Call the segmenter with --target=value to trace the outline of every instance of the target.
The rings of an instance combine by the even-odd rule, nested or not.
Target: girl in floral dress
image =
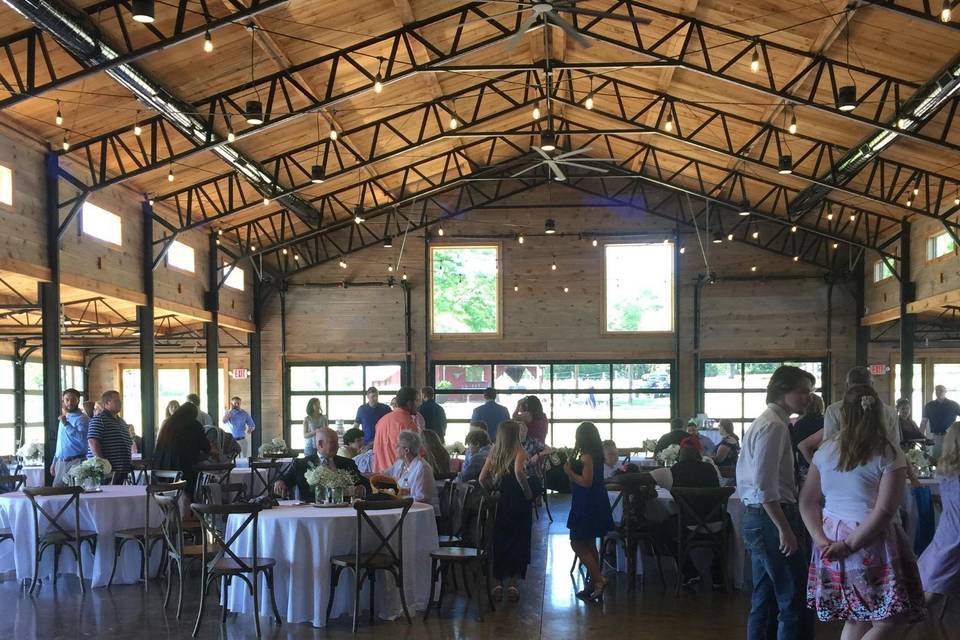
[[[800,498],[801,515],[814,543],[807,590],[808,607],[815,609],[821,621],[844,620],[845,624],[842,637],[846,640],[877,640],[902,637],[911,623],[923,617],[924,607],[923,594],[916,562],[910,543],[896,518],[906,482],[906,461],[899,447],[887,440],[884,428],[884,408],[873,388],[867,385],[854,385],[845,393],[841,413],[842,427],[836,435],[824,442],[813,458]]]

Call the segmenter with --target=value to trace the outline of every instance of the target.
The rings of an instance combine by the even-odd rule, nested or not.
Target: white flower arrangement
[[[92,480],[98,483],[102,481],[103,477],[112,472],[112,467],[109,461],[103,458],[98,458],[94,457],[86,460],[70,469],[67,475],[74,485],[79,485],[83,484],[85,480]]]
[[[305,472],[304,477],[307,483],[312,487],[322,487],[332,489],[345,489],[354,486],[354,477],[349,471],[340,469],[334,470],[325,467],[315,466],[310,468]]]
[[[645,439],[642,443],[642,450],[653,453],[656,450],[657,440],[653,439]]]
[[[32,442],[23,445],[18,449],[16,455],[24,461],[30,463],[37,463],[42,461],[44,451],[43,450],[43,445],[37,442]]]
[[[462,455],[466,452],[465,446],[462,442],[457,441],[445,446],[446,449],[449,454],[454,456],[458,455]]]
[[[664,466],[669,467],[676,463],[678,459],[680,449],[679,445],[675,444],[667,447],[660,452],[657,456],[657,458]]]
[[[905,452],[905,456],[908,462],[918,474],[926,472],[932,464],[932,460],[923,449],[911,448]]]
[[[285,441],[281,438],[278,437],[273,439],[269,442],[260,446],[260,456],[282,455],[287,453],[287,446]]]

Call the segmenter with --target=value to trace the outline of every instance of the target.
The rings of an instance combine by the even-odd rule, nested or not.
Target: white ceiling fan
[[[577,168],[600,173],[608,173],[608,169],[585,163],[619,161],[615,158],[596,158],[583,156],[590,150],[590,146],[561,153],[555,156],[550,156],[550,151],[557,149],[555,144],[551,145],[549,141],[555,138],[551,137],[541,139],[546,140],[547,144],[541,143],[540,147],[535,146],[531,149],[543,158],[529,167],[511,175],[511,177],[518,177],[546,165],[556,181],[564,181],[568,178],[560,167]]]
[[[576,6],[576,0],[487,0],[493,4],[504,4],[514,6],[515,10],[493,15],[490,19],[522,13],[529,10],[530,14],[521,25],[516,35],[511,38],[508,48],[515,48],[523,38],[524,34],[539,21],[543,22],[545,26],[552,24],[563,30],[566,34],[580,46],[586,48],[591,46],[590,40],[580,32],[567,20],[561,17],[557,12],[563,12],[568,14],[618,20],[646,25],[652,22],[649,18],[628,16]]]

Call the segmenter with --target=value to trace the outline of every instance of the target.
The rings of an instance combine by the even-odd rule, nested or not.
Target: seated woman
[[[439,516],[439,500],[432,468],[419,454],[422,444],[421,436],[413,431],[404,430],[399,433],[397,439],[397,458],[394,464],[384,473],[396,481],[401,493],[412,497],[417,501],[432,505],[435,511]]]
[[[663,477],[662,471],[668,472],[669,478],[667,489],[676,488],[717,488],[721,485],[716,466],[704,460],[699,445],[700,441],[692,436],[681,441],[678,461],[669,469],[659,469],[654,472]],[[678,515],[672,515],[659,525],[656,532],[658,545],[676,558],[678,551]],[[689,589],[701,580],[698,571],[688,556],[684,561],[681,569],[684,581],[684,587]],[[713,586],[714,590],[722,590],[724,586],[721,554],[714,553],[712,565]],[[654,476],[660,486],[666,484]]]
[[[474,480],[478,480],[482,469],[492,448],[489,436],[486,431],[477,429],[469,432],[465,438],[465,442],[469,456],[469,463],[464,466],[457,477],[457,482],[465,483]]]
[[[450,467],[450,457],[441,440],[437,433],[429,430],[422,430],[420,434],[425,448],[429,455],[429,460],[433,469],[435,474],[449,474],[451,470]]]
[[[196,482],[195,464],[205,461],[210,450],[210,445],[197,418],[198,413],[196,405],[184,402],[161,426],[151,464],[153,469],[162,470],[179,470],[187,484],[186,493],[192,497]]]
[[[343,442],[338,453],[340,456],[353,459],[362,452],[364,447],[363,438],[363,431],[358,428],[351,428],[346,431],[343,436]]]
[[[721,439],[716,448],[713,458],[718,467],[735,467],[739,456],[740,448],[740,442],[734,431],[734,425],[732,421],[728,419],[723,419],[719,421],[718,427],[721,437]]]

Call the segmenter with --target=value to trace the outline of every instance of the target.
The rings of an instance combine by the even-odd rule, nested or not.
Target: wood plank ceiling
[[[707,231],[706,199],[712,201],[711,232],[830,269],[845,267],[865,249],[897,261],[893,244],[903,219],[935,217],[954,233],[960,186],[960,130],[954,94],[919,126],[897,129],[912,98],[923,93],[960,51],[960,10],[945,24],[926,1],[674,0],[649,4],[633,0],[554,0],[551,14],[571,25],[575,35],[541,21],[517,36],[526,19],[552,3],[421,0],[360,0],[350,3],[251,0],[157,1],[154,24],[131,22],[129,3],[109,0],[76,3],[90,25],[145,77],[189,105],[208,129],[191,140],[102,70],[87,71],[48,34],[41,34],[6,2],[0,6],[0,103],[5,117],[59,149],[63,165],[91,191],[122,183],[151,196],[160,218],[158,250],[180,230],[202,227],[220,232],[226,262],[248,262],[283,278],[417,228],[549,181],[547,170],[509,177],[539,158],[530,152],[544,129],[557,131],[562,151],[590,145],[589,155],[613,158],[604,177],[570,170],[567,186],[644,207]],[[897,136],[849,176],[840,177],[841,161],[870,137],[884,132]],[[215,153],[217,147],[233,149],[262,168],[261,180],[249,180]],[[284,194],[296,194],[319,214],[312,222],[283,208]],[[249,99],[265,103],[266,122],[248,125],[244,113]],[[840,110],[838,89],[855,84],[858,102],[853,111]],[[311,166],[323,166],[325,182],[311,182]],[[208,54],[200,47],[208,27],[215,48]],[[682,193],[694,195],[692,209],[679,200]],[[786,155],[792,173],[779,170]],[[383,92],[372,90],[379,75]]]

